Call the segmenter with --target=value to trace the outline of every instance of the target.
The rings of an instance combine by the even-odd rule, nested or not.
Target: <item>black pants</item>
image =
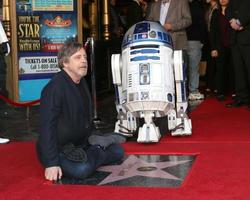
[[[230,48],[226,48],[224,47],[220,49],[218,58],[216,58],[216,63],[215,82],[216,88],[218,92],[218,95],[224,95],[228,93],[229,91],[231,92],[233,91],[234,93],[234,70],[232,61]]]
[[[212,90],[217,89],[215,85],[215,81],[216,67],[216,59],[215,59],[210,56],[207,61],[206,77],[206,85],[208,89]]]
[[[235,76],[235,89],[236,95],[239,100],[246,101],[247,103],[249,102],[250,90],[250,53],[249,55],[250,49],[250,45],[246,45],[234,44],[231,48],[234,66]]]

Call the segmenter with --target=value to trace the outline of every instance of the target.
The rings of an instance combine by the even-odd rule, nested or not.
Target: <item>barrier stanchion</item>
[[[93,101],[93,119],[95,120],[99,120],[97,114],[97,107],[96,90],[96,81],[95,72],[96,74],[95,65],[95,43],[93,37],[90,40],[90,58],[91,74],[91,89]]]
[[[91,89],[93,104],[93,122],[95,126],[96,129],[102,129],[108,127],[106,126],[108,125],[101,121],[102,120],[98,117],[97,108],[97,103],[96,86],[96,76],[95,59],[95,42],[93,37],[89,38],[88,38],[86,43],[85,44],[85,49],[87,45],[90,44],[90,61],[91,79]]]

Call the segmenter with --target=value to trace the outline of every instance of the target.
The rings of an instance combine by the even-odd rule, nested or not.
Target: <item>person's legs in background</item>
[[[250,45],[241,45],[241,47],[240,47],[244,62],[245,66],[246,76],[247,85],[246,96],[245,94],[246,98],[246,103],[249,108],[250,108],[250,58],[249,54],[250,50]]]
[[[234,65],[235,79],[235,85],[236,99],[232,102],[226,105],[228,107],[239,107],[246,104],[249,104],[249,90],[248,81],[250,74],[250,69],[247,70],[247,62],[250,62],[249,55],[246,55],[249,53],[243,52],[247,49],[243,46],[241,46],[237,44],[236,44],[231,47],[233,60]]]
[[[202,45],[200,41],[188,41],[188,47],[187,51],[188,59],[188,63],[189,81],[188,87],[189,89],[189,95],[188,99],[191,100],[196,100],[203,99],[204,97],[204,95],[199,92],[199,64],[201,59],[202,53]]]
[[[224,64],[224,68],[226,72],[226,89],[227,94],[232,94],[232,98],[236,97],[235,96],[235,77],[233,60],[230,48],[228,47],[226,48],[225,49],[225,53]]]
[[[226,86],[225,84],[226,78],[225,61],[225,53],[224,49],[220,49],[219,54],[219,55],[216,59],[216,68],[215,79],[215,83],[217,91],[216,98],[220,101],[224,101],[225,99]]]

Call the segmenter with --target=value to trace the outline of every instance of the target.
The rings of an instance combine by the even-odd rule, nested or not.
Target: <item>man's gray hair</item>
[[[64,62],[68,62],[69,58],[78,51],[82,48],[83,48],[83,45],[79,43],[74,41],[69,41],[71,42],[66,42],[60,49],[58,53],[58,65],[60,69],[64,68],[64,64],[63,64]]]

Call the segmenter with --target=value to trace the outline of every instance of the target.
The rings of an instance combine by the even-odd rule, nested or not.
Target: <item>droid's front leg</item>
[[[180,136],[191,135],[192,133],[192,125],[191,121],[188,117],[185,112],[182,111],[182,110],[177,113],[176,114],[176,110],[172,110],[168,115],[168,126],[172,136]]]
[[[145,112],[141,113],[141,117],[143,117],[145,121],[145,122],[141,128],[139,128],[138,137],[137,142],[149,143],[154,142],[158,142],[161,136],[160,133],[159,128],[154,124],[152,119],[154,116],[153,112],[147,111],[149,112]]]
[[[171,111],[171,112],[168,116],[168,121],[169,129],[171,130],[171,134],[174,136],[183,135],[191,135],[192,133],[192,126],[191,121],[187,115],[186,113],[188,105],[187,99],[186,88],[185,64],[183,60],[183,52],[181,51],[174,51],[174,71],[176,87],[176,110]]]

